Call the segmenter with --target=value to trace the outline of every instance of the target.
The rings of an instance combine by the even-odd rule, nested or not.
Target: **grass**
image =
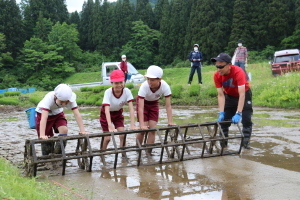
[[[42,200],[61,199],[68,199],[64,195],[62,190],[54,185],[48,182],[38,182],[33,178],[28,178],[22,177],[19,171],[16,167],[11,165],[6,159],[0,158],[0,199],[11,200],[17,199],[32,200],[39,200],[44,199]]]
[[[86,73],[78,73],[74,74],[66,79],[65,82],[67,84],[78,84],[85,83],[96,82],[100,82],[102,81],[101,72],[90,72]]]
[[[289,73],[282,76],[274,77],[272,76],[270,66],[266,61],[265,63],[249,64],[246,70],[252,74],[252,80],[250,83],[253,95],[253,105],[262,106],[281,108],[298,108],[300,105],[300,88],[297,83],[300,75],[298,72]],[[202,73],[203,85],[197,85],[197,74],[194,75],[194,79],[190,87],[187,82],[190,71],[190,67],[178,68],[165,68],[163,78],[170,86],[173,94],[172,99],[172,105],[179,105],[213,106],[217,104],[217,96],[216,89],[213,82],[213,75],[216,69],[211,65],[205,65],[202,69]],[[87,87],[81,88],[81,91],[74,91],[77,95],[77,103],[81,106],[100,106],[103,98],[104,91],[111,86],[98,86],[94,87]],[[41,92],[37,92],[8,97],[4,96],[0,96],[0,104],[11,105],[17,105],[21,107],[27,108],[36,106],[37,104],[47,92],[45,91]],[[65,83],[73,84],[91,82],[100,82],[100,72],[91,72],[89,73],[78,73],[73,75],[66,79]],[[134,97],[137,95],[138,91],[132,84],[127,84],[126,87],[130,88]],[[139,70],[140,74],[145,74],[147,70]],[[162,98],[160,103],[164,104],[164,98]]]

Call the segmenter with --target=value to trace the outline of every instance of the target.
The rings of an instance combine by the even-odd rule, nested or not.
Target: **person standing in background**
[[[243,46],[244,41],[241,39],[240,38],[237,42],[238,46],[235,50],[234,54],[235,56],[234,65],[241,67],[245,72],[247,75],[246,68],[245,70],[247,63],[248,55],[247,48]]]
[[[127,79],[128,73],[128,68],[127,64],[126,55],[123,55],[121,56],[122,60],[120,64],[120,67],[124,74],[125,78],[124,77],[125,84]]]
[[[203,56],[202,52],[199,51],[199,46],[198,44],[194,44],[194,50],[190,52],[188,59],[190,60],[191,64],[191,69],[188,82],[188,85],[190,85],[193,79],[193,78],[195,71],[196,70],[197,70],[198,78],[198,83],[201,84],[202,84],[201,67],[202,67],[201,62],[203,60]]]

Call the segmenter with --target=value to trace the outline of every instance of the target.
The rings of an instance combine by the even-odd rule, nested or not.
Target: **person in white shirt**
[[[83,123],[83,121],[76,102],[76,95],[68,85],[64,84],[59,84],[54,90],[46,94],[44,98],[39,102],[36,108],[36,129],[39,139],[47,139],[54,136],[53,130],[55,133],[59,133],[59,136],[66,136],[68,133],[67,120],[63,112],[64,108],[72,109],[75,119],[79,127],[79,134],[89,134],[85,130]],[[52,150],[52,142],[47,143],[41,143],[42,151],[42,155],[48,155]],[[61,153],[60,145],[58,143],[54,149],[54,153]]]
[[[168,125],[173,125],[171,101],[171,91],[170,87],[162,78],[163,74],[163,70],[159,66],[151,65],[147,70],[145,77],[147,77],[147,81],[144,82],[140,87],[138,94],[136,107],[138,120],[140,125],[141,129],[155,128],[157,124],[159,116],[159,100],[162,95],[165,97],[165,103],[168,121]],[[154,131],[148,133],[147,144],[153,144],[155,141],[155,136],[156,132]],[[138,141],[142,144],[144,137],[144,133],[138,133],[136,137]],[[152,148],[147,153],[148,155],[152,155]]]
[[[125,79],[124,73],[120,70],[114,70],[110,75],[110,79],[112,87],[105,91],[101,109],[100,116],[100,122],[103,132],[117,132],[124,131],[124,124],[123,107],[127,102],[129,107],[130,121],[130,130],[135,130],[136,129],[135,125],[135,121],[133,103],[134,99],[130,90],[125,87],[124,77]],[[107,149],[108,144],[111,138],[110,136],[105,136],[102,146],[102,149]],[[126,146],[125,135],[119,135],[120,141],[120,147]],[[127,155],[123,153],[122,156],[124,157]]]

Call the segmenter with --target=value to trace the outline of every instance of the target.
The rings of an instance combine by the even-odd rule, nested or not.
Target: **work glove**
[[[232,123],[237,124],[241,121],[242,115],[237,113],[232,117]]]
[[[219,112],[218,122],[219,121],[224,121],[224,117],[225,113],[223,112]]]

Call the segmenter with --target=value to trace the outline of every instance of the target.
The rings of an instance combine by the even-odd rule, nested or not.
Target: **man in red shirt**
[[[218,121],[232,121],[235,125],[241,121],[243,125],[242,133],[244,134],[243,147],[249,149],[249,143],[252,131],[252,123],[251,118],[253,113],[252,104],[252,95],[249,84],[247,80],[246,75],[243,69],[237,66],[231,64],[231,57],[225,53],[221,53],[216,57],[210,60],[215,63],[217,70],[214,74],[214,82],[217,89],[218,94],[219,116]],[[221,127],[223,131],[225,136],[228,137],[228,133],[230,125],[226,124],[222,124]],[[220,144],[227,147],[227,142]]]

